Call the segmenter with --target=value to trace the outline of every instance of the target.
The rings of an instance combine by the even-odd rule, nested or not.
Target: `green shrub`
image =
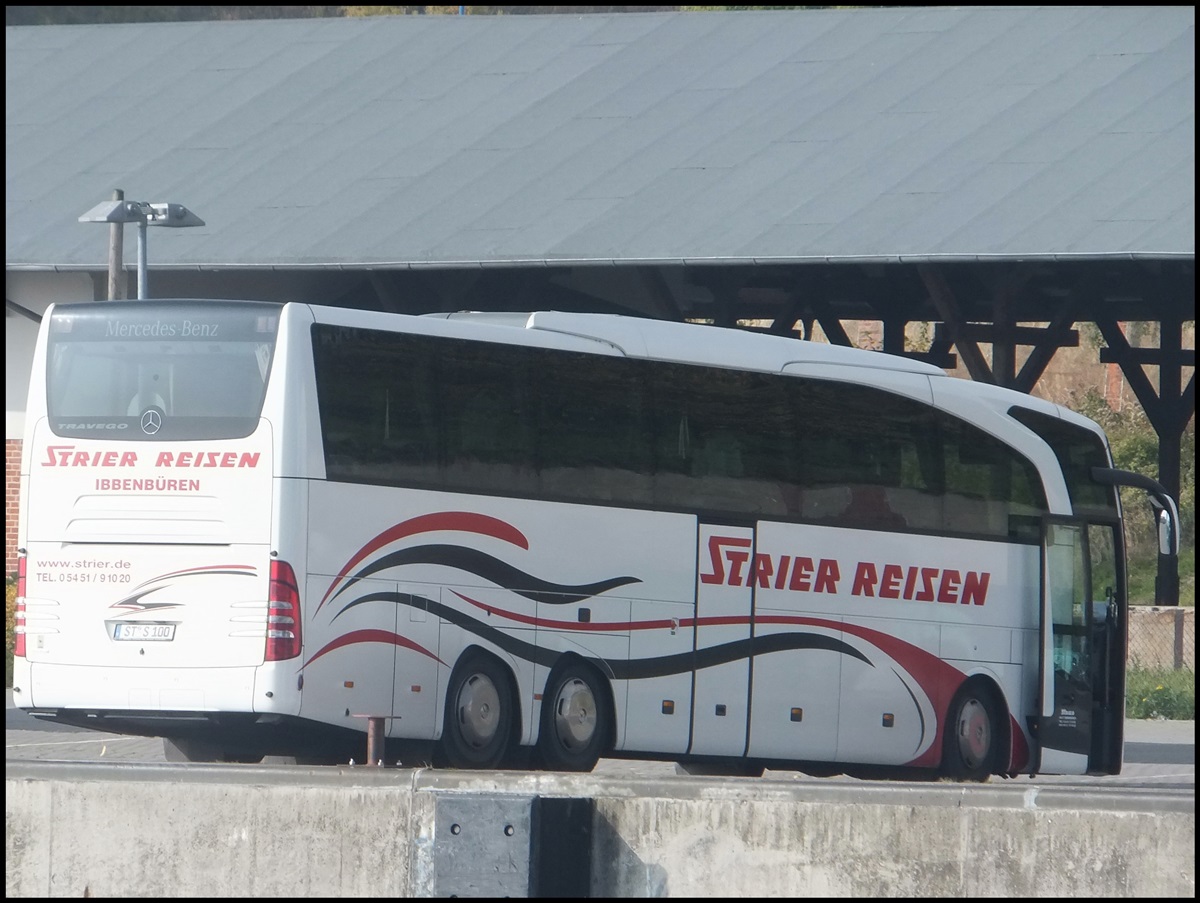
[[[1153,670],[1131,669],[1127,672],[1126,707],[1126,718],[1138,719],[1195,720],[1195,680],[1194,671],[1157,669]]]

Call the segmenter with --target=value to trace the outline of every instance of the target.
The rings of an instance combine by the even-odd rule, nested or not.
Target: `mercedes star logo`
[[[161,429],[162,423],[162,418],[159,412],[153,409],[149,409],[143,413],[140,423],[143,432],[148,435],[154,435]]]

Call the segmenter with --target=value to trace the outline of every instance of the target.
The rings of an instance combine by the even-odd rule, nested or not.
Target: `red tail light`
[[[14,657],[26,657],[26,576],[27,558],[22,554],[18,559],[18,570],[14,617]]]
[[[268,619],[265,657],[265,661],[282,661],[298,657],[301,651],[301,627],[300,598],[297,581],[292,567],[284,561],[272,560],[270,566]]]

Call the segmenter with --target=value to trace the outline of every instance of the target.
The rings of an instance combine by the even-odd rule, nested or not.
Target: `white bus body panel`
[[[423,738],[441,730],[442,707],[436,703],[459,656],[473,644],[494,653],[513,670],[525,719],[521,730],[526,743],[533,739],[548,667],[563,652],[598,659],[613,670],[612,685],[618,712],[637,712],[628,724],[618,717],[618,747],[686,749],[689,727],[691,625],[686,620],[694,609],[695,519],[690,516],[421,491],[317,482],[312,485],[302,716],[353,727],[353,716],[389,716],[389,736]],[[665,698],[680,703],[673,713],[662,712]]]
[[[247,439],[193,442],[110,442],[55,437],[43,416],[37,420],[26,453],[36,506],[28,514],[26,542],[89,546],[97,544],[206,545],[265,545],[269,536],[272,449],[271,426],[265,422]]]
[[[696,670],[692,744],[689,752],[697,755],[742,756],[746,750],[746,727],[748,723],[751,664],[754,660],[750,654],[751,618],[754,596],[752,573],[754,566],[754,531],[747,527],[732,527],[703,523],[700,527],[698,544],[700,565],[696,593]]]
[[[278,511],[272,488],[278,441],[266,411],[252,435],[240,439],[157,442],[106,440],[55,437],[46,419],[46,336],[54,309],[44,316],[33,364],[23,451],[19,534],[26,554],[27,657],[16,660],[17,704],[24,707],[147,712],[211,711],[216,712],[286,711],[297,707],[294,695],[276,692],[279,664],[264,664],[272,522]],[[276,411],[283,411],[283,389],[275,386]],[[294,428],[313,427],[294,416]],[[116,638],[128,628],[129,638]]]
[[[251,709],[254,666],[263,663],[266,626],[271,498],[271,429],[265,422],[247,439],[200,443],[118,443],[57,439],[42,418],[36,423],[26,449],[31,493],[37,503],[25,511],[27,562],[27,660],[34,670],[23,704],[44,707],[193,710]],[[212,682],[213,668],[231,669]],[[232,669],[247,669],[239,678]]]
[[[310,338],[310,331],[315,317],[307,305],[287,304],[282,309],[270,378],[264,398],[263,417],[275,425],[273,465],[275,477],[306,479],[324,477],[324,456]],[[276,521],[281,557],[297,556],[305,544],[307,520],[282,519]],[[293,489],[276,496],[285,503],[298,495]]]
[[[749,755],[767,758],[853,761],[882,764],[932,764],[940,755],[941,719],[950,701],[947,692],[986,663],[1014,713],[1035,688],[1022,685],[1020,664],[1026,644],[1015,637],[1036,634],[1039,552],[1035,546],[778,523],[760,523],[756,541],[759,576],[755,606],[755,648],[764,648],[763,639],[775,635],[781,647],[803,650],[755,656]]]
[[[936,763],[949,690],[972,674],[988,674],[1017,714],[1036,691],[1021,675],[1036,624],[1038,553],[1036,546],[764,522],[755,530],[696,524],[690,516],[316,482],[306,613],[304,716],[352,727],[367,714],[390,717],[388,736],[422,739],[441,732],[441,696],[453,665],[468,646],[481,646],[508,664],[516,678],[525,744],[536,739],[541,694],[550,666],[564,652],[598,660],[612,678],[620,750],[801,760],[842,760],[895,765]],[[719,582],[710,556],[739,555],[736,568],[727,556]],[[612,579],[629,581],[595,593],[580,588]],[[623,566],[595,571],[591,562],[620,561]],[[755,615],[751,642],[751,582]],[[1009,725],[1023,736],[1018,718]]]

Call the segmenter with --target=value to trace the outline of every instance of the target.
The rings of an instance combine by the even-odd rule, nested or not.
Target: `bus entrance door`
[[[695,674],[692,739],[689,752],[694,755],[743,756],[747,748],[748,709],[751,656],[751,616],[753,605],[754,529],[701,523],[699,527],[699,573],[698,577],[695,640]]]
[[[1046,520],[1043,536],[1042,636],[1038,770],[1061,774],[1116,773],[1120,771],[1124,698],[1124,604],[1115,566],[1115,527],[1057,518]]]

